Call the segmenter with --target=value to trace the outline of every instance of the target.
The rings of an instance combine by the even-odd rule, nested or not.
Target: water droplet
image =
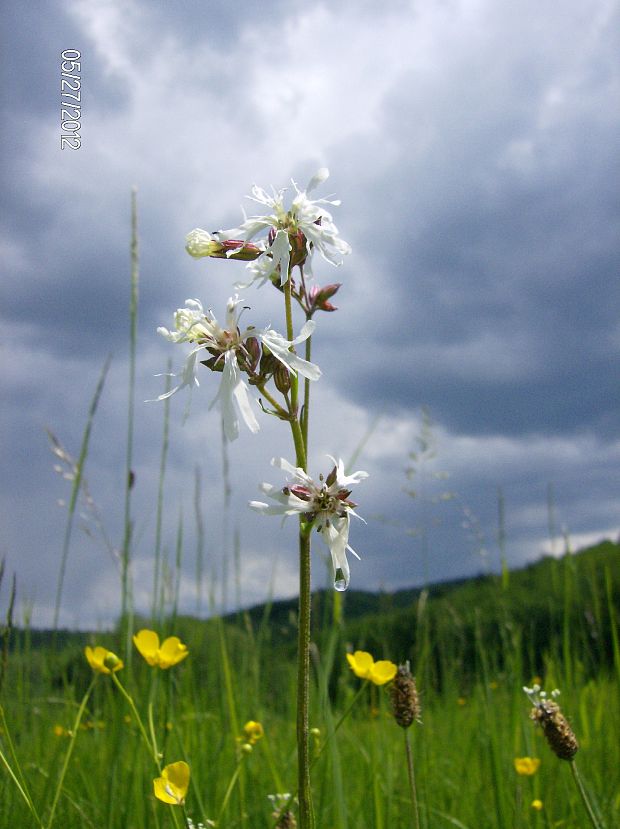
[[[336,571],[334,581],[334,587],[336,591],[343,592],[347,589],[347,583],[344,576],[342,569],[338,568]]]

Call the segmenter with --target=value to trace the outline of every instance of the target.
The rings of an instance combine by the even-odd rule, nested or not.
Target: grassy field
[[[312,726],[316,729],[312,777],[318,826],[327,829],[386,829],[415,826],[405,755],[405,731],[396,724],[390,710],[389,688],[356,677],[348,667],[345,652],[360,649],[397,663],[410,659],[422,705],[421,721],[408,729],[413,751],[420,826],[427,828],[585,827],[591,823],[571,773],[571,763],[558,759],[547,745],[541,728],[528,718],[532,706],[521,687],[538,681],[547,691],[560,687],[559,701],[581,745],[575,760],[599,826],[620,826],[620,656],[617,631],[620,602],[620,546],[608,542],[582,553],[544,561],[504,578],[487,577],[393,596],[317,594],[314,599]],[[148,664],[133,646],[126,653],[119,633],[97,638],[88,635],[5,629],[2,673],[0,741],[2,756],[0,827],[119,828],[182,826],[185,816],[221,827],[274,827],[277,823],[268,794],[295,793],[295,604],[279,603],[225,618],[200,621],[182,616],[159,625],[160,636],[179,635],[190,651],[187,658],[166,670]],[[187,763],[192,773],[184,807],[163,804],[153,796],[153,782],[162,766],[181,760]],[[83,654],[86,643],[113,649],[126,663],[114,676],[92,672]],[[534,775],[517,774],[514,761],[522,756],[541,759]],[[261,723],[265,735],[254,742],[243,729],[248,721]],[[135,629],[155,627],[152,620],[135,620]]]

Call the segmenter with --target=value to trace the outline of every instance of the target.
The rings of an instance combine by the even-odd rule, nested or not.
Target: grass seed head
[[[559,759],[572,760],[579,747],[577,739],[559,705],[552,700],[545,699],[535,705],[530,714],[531,719],[538,723],[542,728],[546,739],[550,747]]]
[[[524,687],[524,691],[534,706],[530,713],[530,718],[540,725],[550,747],[559,759],[571,761],[578,749],[579,745],[576,737],[556,700],[560,693],[558,689],[552,690],[550,700],[545,691],[541,690],[540,684],[534,684],[532,688]]]
[[[410,671],[409,662],[399,665],[395,678],[389,690],[392,710],[395,719],[398,725],[403,728],[409,728],[414,720],[420,721],[421,708],[415,680]]]

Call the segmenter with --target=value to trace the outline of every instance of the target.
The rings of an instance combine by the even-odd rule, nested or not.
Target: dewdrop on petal
[[[421,709],[415,679],[411,673],[408,661],[399,666],[395,677],[389,691],[393,715],[398,725],[403,728],[409,728],[415,720],[420,722]]]
[[[560,707],[554,700],[561,693],[557,689],[551,692],[552,700],[548,699],[545,692],[540,690],[540,686],[534,684],[533,688],[523,687],[534,706],[529,717],[541,726],[545,737],[550,747],[559,759],[571,761],[580,747],[577,739]]]

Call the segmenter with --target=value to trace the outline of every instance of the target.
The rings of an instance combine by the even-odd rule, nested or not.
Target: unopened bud
[[[103,664],[108,670],[113,671],[119,669],[119,664],[122,668],[122,663],[118,656],[112,652],[108,651],[103,661]]]
[[[336,294],[342,283],[333,283],[323,287],[313,286],[310,290],[308,296],[309,303],[311,310],[320,310],[330,312],[337,310],[337,307],[332,304],[329,299]]]
[[[186,251],[194,258],[199,258],[224,255],[224,245],[206,231],[196,228],[189,233],[186,237]]]
[[[291,266],[303,265],[307,258],[308,253],[307,244],[307,240],[304,234],[300,229],[295,233],[289,233],[289,242],[291,247],[290,252],[290,260]]]
[[[273,377],[276,388],[283,394],[287,394],[290,389],[290,375],[288,369],[281,363],[279,361],[277,366],[275,369]]]
[[[257,367],[261,354],[261,349],[259,341],[256,337],[248,337],[244,343],[246,354],[246,362],[248,365],[248,370],[253,373]]]

